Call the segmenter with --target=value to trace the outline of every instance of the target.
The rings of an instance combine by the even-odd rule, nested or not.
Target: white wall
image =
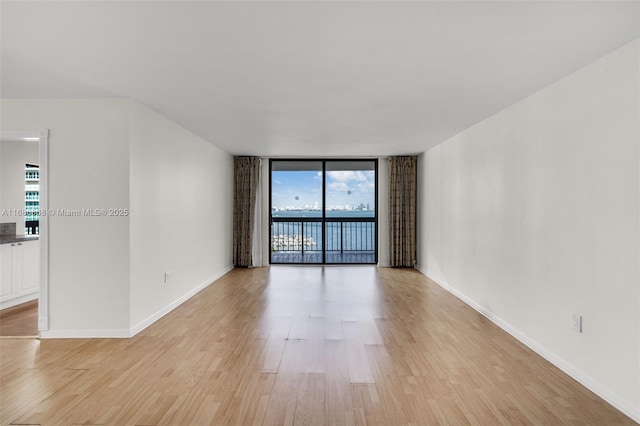
[[[39,149],[38,142],[20,141],[1,141],[0,146],[0,212],[4,209],[12,211],[16,210],[23,211],[25,208],[25,163],[39,165]],[[25,216],[21,214],[19,215],[0,215],[0,223],[16,223],[16,230],[17,234],[24,234]]]
[[[477,307],[640,422],[639,147],[640,135],[639,40],[635,41],[437,146],[420,157],[419,263],[423,272]],[[583,315],[583,334],[573,332],[569,325],[571,312]]]
[[[226,273],[232,266],[232,235],[233,157],[148,108],[136,102],[131,102],[131,269],[131,326],[135,329],[145,325],[179,301]],[[169,281],[164,283],[164,272],[169,272]]]
[[[0,120],[4,129],[50,129],[49,148],[49,209],[70,209],[129,208],[129,101],[122,99],[55,100],[30,99],[16,100],[2,99]],[[63,335],[83,334],[83,330],[107,335],[118,334],[129,328],[129,222],[127,217],[72,217],[50,216],[49,221],[49,324],[52,334],[59,333]]]
[[[129,209],[129,216],[49,216],[49,330],[42,337],[125,337],[140,330],[228,270],[231,264],[232,186],[232,157],[147,108],[127,99],[46,100],[4,100],[1,105],[1,121],[4,129],[49,129],[49,206],[50,210]],[[165,284],[163,278],[164,271],[170,272],[169,282]]]

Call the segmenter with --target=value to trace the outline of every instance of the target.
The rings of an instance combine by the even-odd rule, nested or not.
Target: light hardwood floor
[[[38,301],[34,300],[26,303],[9,308],[0,311],[0,337],[35,337],[39,335],[38,330]]]
[[[629,419],[416,271],[359,267],[276,267],[233,271],[132,339],[0,340],[0,419],[3,424],[111,424],[115,425],[298,424],[338,425],[349,424],[405,425],[466,424],[492,425],[635,424]]]

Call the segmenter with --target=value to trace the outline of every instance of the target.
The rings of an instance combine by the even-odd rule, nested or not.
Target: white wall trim
[[[129,338],[134,336],[170,312],[208,286],[212,284],[220,278],[230,272],[234,267],[230,264],[224,270],[210,278],[193,289],[186,294],[172,302],[135,326],[129,329],[95,329],[73,330],[55,330],[41,331],[40,339],[77,338]]]
[[[210,285],[229,272],[234,269],[233,265],[228,265],[224,270],[203,282],[184,295],[169,304],[131,328],[127,337],[132,337],[148,327],[155,322],[166,315],[202,290]]]
[[[31,293],[23,295],[13,299],[2,302],[0,302],[0,310],[9,308],[38,299],[39,295],[39,290]]]
[[[636,422],[640,423],[640,407],[636,407],[632,403],[621,398],[615,393],[601,383],[594,379],[586,373],[544,347],[537,342],[513,327],[511,325],[456,289],[447,284],[441,282],[430,277],[420,265],[416,265],[416,269],[432,281],[465,303],[522,343],[554,365],[574,379]]]
[[[41,215],[39,222],[40,258],[40,285],[38,311],[38,327],[39,331],[46,331],[49,327],[49,219],[48,215]],[[39,205],[41,210],[48,211],[49,207],[49,160],[48,156],[49,148],[49,129],[43,129],[39,131],[39,155],[40,179],[39,186],[40,200]]]
[[[49,330],[40,332],[40,339],[80,338],[130,338],[130,329],[84,329],[82,330]]]

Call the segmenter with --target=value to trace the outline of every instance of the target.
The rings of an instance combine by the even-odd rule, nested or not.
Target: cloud
[[[373,181],[370,181],[366,182],[362,182],[357,184],[356,187],[359,190],[364,191],[368,191],[366,192],[372,191],[375,189],[375,185]]]
[[[350,182],[354,181],[359,182],[366,182],[368,179],[367,175],[361,171],[328,171],[327,174],[329,178],[339,182]]]
[[[335,181],[327,184],[327,189],[331,191],[345,191],[349,190],[347,183],[343,182],[335,182]]]
[[[327,190],[334,192],[343,192],[352,191],[364,194],[373,192],[375,187],[375,176],[373,172],[365,171],[329,171],[327,174]]]
[[[276,179],[275,181],[274,179],[274,183],[279,185],[283,183],[282,182]]]

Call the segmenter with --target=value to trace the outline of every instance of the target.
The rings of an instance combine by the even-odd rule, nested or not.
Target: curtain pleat
[[[233,225],[233,262],[235,267],[248,267],[252,266],[252,249],[253,233],[255,217],[256,199],[258,180],[260,169],[260,161],[259,157],[238,156],[234,158],[234,202]]]
[[[252,267],[259,267],[263,265],[262,248],[262,195],[263,191],[262,184],[262,161],[259,160],[257,184],[255,207],[254,221],[252,235],[253,233],[252,242]]]
[[[417,156],[402,156],[400,157],[391,157],[389,163],[390,173],[389,190],[390,198],[389,202],[390,240],[390,266],[395,267],[414,267],[416,259],[416,190]]]

